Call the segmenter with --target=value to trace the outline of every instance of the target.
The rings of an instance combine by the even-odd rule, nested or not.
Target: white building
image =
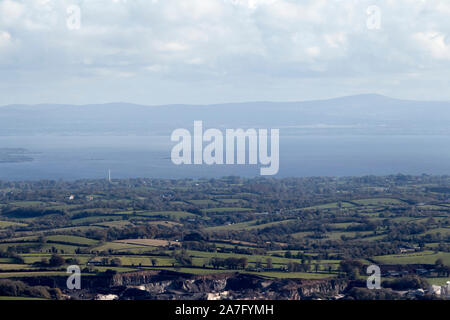
[[[431,285],[428,291],[431,294],[438,296],[447,297],[445,298],[450,298],[450,281],[447,281],[447,285],[443,286],[433,285]]]

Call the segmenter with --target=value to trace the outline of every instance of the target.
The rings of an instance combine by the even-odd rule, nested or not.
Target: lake
[[[79,179],[92,179],[107,178],[109,168],[113,178],[147,177],[152,178],[187,178],[216,177],[235,175],[250,177],[259,175],[259,165],[234,165],[196,166],[192,165],[176,166],[170,161],[170,153],[174,144],[168,136],[0,136],[0,148],[26,148],[34,159],[32,162],[0,163],[0,180]],[[450,174],[450,136],[414,135],[403,136],[365,135],[324,135],[284,136],[281,131],[280,144],[280,169],[277,177],[384,175],[401,173],[406,174]]]

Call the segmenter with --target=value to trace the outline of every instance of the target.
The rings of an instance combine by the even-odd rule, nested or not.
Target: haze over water
[[[77,179],[106,178],[110,168],[113,178],[135,178],[139,177],[160,178],[183,178],[220,177],[230,175],[249,176],[259,176],[259,166],[251,165],[189,165],[175,166],[170,159],[171,148],[174,144],[168,136],[12,136],[0,138],[0,148],[25,148],[30,151],[34,161],[17,163],[0,163],[0,179],[4,180]],[[277,177],[386,175],[399,173],[408,174],[450,174],[450,135],[397,135],[393,136],[373,135],[322,135],[284,136],[281,130],[280,145],[280,169]]]

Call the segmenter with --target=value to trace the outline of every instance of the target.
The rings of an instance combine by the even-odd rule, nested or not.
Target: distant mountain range
[[[202,120],[205,127],[212,127],[221,129],[230,128],[280,128],[284,134],[439,134],[450,134],[450,102],[435,102],[400,100],[373,94],[368,94],[324,100],[297,102],[256,102],[207,105],[176,105],[148,106],[124,103],[115,103],[79,106],[50,104],[32,105],[11,105],[0,107],[0,135],[33,135],[38,134],[69,135],[166,135],[178,128],[192,129],[194,120]]]

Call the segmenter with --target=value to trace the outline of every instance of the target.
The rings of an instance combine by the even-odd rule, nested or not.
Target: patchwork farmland
[[[431,284],[441,284],[449,280],[450,250],[450,202],[448,193],[437,192],[438,187],[450,183],[447,177],[431,177],[390,176],[381,178],[322,178],[267,180],[232,177],[212,180],[119,180],[111,184],[100,181],[59,182],[55,184],[0,182],[0,278],[25,282],[34,277],[45,278],[62,277],[69,265],[79,265],[83,275],[94,278],[107,273],[126,275],[135,272],[169,272],[194,275],[244,274],[272,279],[294,279],[315,280],[345,279],[349,280],[366,279],[365,269],[370,263],[406,271],[405,276],[416,277]],[[385,281],[393,281],[396,277],[386,273]]]

